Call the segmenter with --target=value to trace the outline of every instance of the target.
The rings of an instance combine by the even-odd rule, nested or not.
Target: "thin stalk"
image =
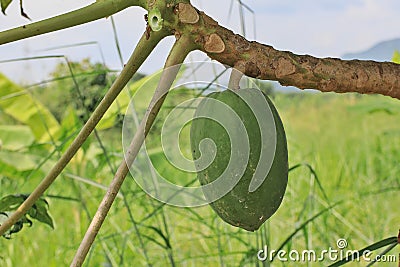
[[[115,21],[112,15],[111,18],[110,16],[113,31],[114,39],[117,51],[118,56],[120,60],[121,65],[123,65],[123,59],[120,44],[116,26]]]
[[[163,39],[167,34],[163,32],[156,33],[153,33],[150,39],[147,41],[145,33],[140,40],[135,50],[121,73],[112,86],[81,130],[68,149],[53,167],[48,174],[31,194],[11,216],[4,223],[0,225],[0,236],[2,235],[18,221],[33,205],[43,194],[47,190],[57,177],[63,170],[89,136],[101,119],[110,106],[128,82],[152,51],[161,39]]]
[[[156,117],[179,70],[179,66],[175,66],[181,64],[189,53],[196,48],[188,38],[181,37],[172,48],[165,64],[164,70],[154,95],[150,103],[146,113],[132,141],[123,161],[121,163],[110,186],[99,207],[79,247],[71,265],[73,267],[82,266],[83,263],[109,211],[114,200],[120,189],[125,178],[129,171],[129,169],[136,157]]]
[[[2,32],[0,32],[0,45],[3,44],[51,32],[79,25],[110,16],[121,11],[131,6],[138,6],[145,7],[147,1],[143,0],[103,0],[101,1],[97,1],[92,4],[76,10],[57,16],[37,22],[31,24],[25,25]]]
[[[335,206],[339,205],[345,201],[343,200],[335,203],[322,210],[307,220],[305,221],[290,234],[279,247],[276,251],[280,251],[288,242],[292,240],[292,239],[297,233],[305,228],[308,224],[312,222],[320,216],[325,213],[329,211],[335,207]],[[273,262],[273,261],[277,255],[278,254],[274,254],[272,258],[273,259],[267,259],[271,262]]]
[[[239,4],[239,10],[240,22],[242,34],[245,38],[246,36],[246,32],[245,21],[244,14],[243,5],[241,1],[242,0],[238,0]]]
[[[221,227],[220,223],[217,223],[217,244],[218,250],[219,262],[221,267],[225,267],[224,260],[224,253],[222,243],[221,237],[222,235],[220,225]]]
[[[347,256],[346,258],[336,262],[334,264],[327,266],[330,267],[338,267],[346,264],[352,261],[356,260],[366,252],[366,251],[371,252],[387,246],[391,245],[391,246],[390,251],[394,246],[393,247],[392,245],[397,245],[398,241],[396,236],[388,238],[385,239],[368,246],[360,250],[355,252],[351,255]]]
[[[152,267],[152,265],[149,257],[141,234],[139,229],[138,224],[134,218],[133,214],[127,199],[125,196],[126,195],[123,189],[121,187],[120,192],[124,197],[123,196],[123,201],[128,213],[128,215],[133,225],[135,233],[137,237],[144,257],[146,261],[148,267]],[[118,36],[117,29],[113,16],[111,16],[111,20],[114,37],[115,45],[116,45],[117,53],[119,57],[122,68],[124,64],[124,63],[119,40]],[[130,98],[132,97],[129,90],[127,90],[128,94]],[[111,169],[112,167],[112,172],[115,173],[115,168],[110,166]]]
[[[168,243],[169,247],[168,245],[167,251],[169,262],[170,260],[171,267],[175,267],[176,266],[174,258],[172,245],[169,243],[172,243],[168,240],[170,240],[171,237],[170,237],[168,225],[164,210],[162,210],[161,217],[162,215],[162,220],[164,228],[166,234],[166,238],[169,242]]]
[[[393,249],[400,244],[397,242],[395,243],[394,243],[387,248],[381,253],[379,253],[379,257],[382,258],[382,256],[386,255],[387,254]],[[378,258],[376,257],[371,263],[366,266],[367,267],[369,267],[377,263],[378,262]],[[400,260],[399,263],[400,265]]]
[[[230,77],[228,87],[231,90],[237,93],[240,88],[240,84],[241,78],[242,78],[244,74],[239,70],[235,68],[232,68]]]

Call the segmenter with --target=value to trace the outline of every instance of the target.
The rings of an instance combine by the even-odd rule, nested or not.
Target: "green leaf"
[[[25,89],[15,84],[5,77],[4,75],[0,74],[0,110],[12,117],[19,122],[25,125],[29,126],[37,141],[46,141],[50,140],[50,135],[54,135],[60,128],[59,124],[55,118],[47,108],[36,99]]]
[[[0,151],[0,166],[5,165],[13,167],[15,170],[20,171],[26,171],[36,169],[41,159],[39,156],[27,154],[27,153],[14,152],[8,151],[9,152]]]
[[[45,203],[43,199],[40,200],[39,199],[31,209],[35,210],[35,212],[33,216],[30,214],[31,217],[43,223],[49,225],[53,230],[54,228],[53,221],[51,217],[48,212],[48,206],[46,202]]]
[[[40,198],[28,211],[17,223],[12,226],[10,230],[6,232],[3,236],[4,238],[9,239],[11,238],[12,234],[20,232],[23,228],[24,225],[32,226],[33,223],[32,220],[36,220],[49,226],[54,229],[53,221],[48,211],[48,203],[44,198]],[[14,211],[26,200],[29,195],[23,194],[16,195],[9,195],[4,197],[0,199],[0,215],[6,219]],[[0,223],[1,226],[1,220]]]
[[[23,196],[24,195],[9,195],[0,199],[0,212],[12,211],[16,209],[25,199]]]
[[[125,114],[126,110],[130,103],[130,97],[134,95],[137,91],[140,88],[148,81],[153,78],[154,81],[159,79],[154,79],[154,76],[157,75],[160,77],[160,72],[154,75],[147,76],[139,80],[128,86],[128,91],[123,91],[116,99],[107,111],[95,129],[102,130],[108,129],[114,126],[117,116],[121,114]],[[152,88],[155,88],[156,84],[152,84],[148,86],[150,92]],[[146,104],[148,103],[143,103]]]
[[[400,53],[397,49],[394,53],[392,60],[394,63],[400,64]]]
[[[0,0],[1,6],[1,8],[4,15],[5,13],[5,12],[7,8],[10,4],[12,1],[13,0]]]
[[[19,150],[26,147],[30,146],[34,142],[35,138],[31,130],[28,126],[18,125],[0,125],[0,140],[2,140],[2,148],[13,151]]]
[[[134,105],[136,110],[146,111],[148,105],[155,91],[159,81],[162,74],[162,70],[160,70],[151,75],[142,78],[138,80],[127,86],[128,90],[121,93],[116,99],[107,111],[95,129],[99,130],[103,130],[108,129],[114,126],[116,119],[119,115],[125,115],[128,107],[131,102],[132,98],[136,93],[140,93],[140,97],[135,97]],[[175,80],[175,84],[183,74],[186,68],[182,67],[179,72]],[[145,90],[139,90],[144,86],[145,86]],[[140,99],[140,101],[136,100]]]
[[[65,114],[66,114],[61,123],[62,132],[63,130],[67,135],[71,134],[75,131],[81,127],[80,122],[75,110],[71,107],[68,107]]]

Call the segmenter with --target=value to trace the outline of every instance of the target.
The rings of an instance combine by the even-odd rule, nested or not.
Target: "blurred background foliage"
[[[346,238],[352,250],[358,249],[397,233],[399,221],[398,206],[400,199],[400,125],[398,121],[400,105],[397,100],[377,95],[363,96],[355,94],[285,93],[274,89],[272,84],[264,82],[258,85],[271,96],[283,120],[288,140],[290,166],[295,168],[290,172],[288,189],[281,208],[258,232],[250,233],[227,225],[217,217],[210,207],[192,208],[178,208],[165,205],[147,196],[130,176],[126,181],[87,261],[86,266],[197,266],[203,264],[210,266],[257,266],[268,265],[257,260],[257,252],[266,245],[273,249],[313,249],[319,252],[330,247],[336,249],[336,239]],[[63,152],[115,78],[116,73],[88,59],[81,62],[58,65],[47,82],[26,88],[13,83],[6,77],[0,75],[0,196],[31,192]],[[97,128],[97,134],[90,137],[46,195],[55,230],[44,224],[33,224],[32,228],[25,228],[10,241],[0,240],[0,266],[58,266],[68,265],[122,157],[121,132],[123,116],[133,93],[154,76],[137,75],[129,84]],[[149,138],[150,157],[158,171],[169,173],[173,183],[197,185],[196,181],[168,165],[165,158],[156,149],[162,120],[175,105],[200,92],[193,88],[169,95]],[[188,147],[188,131],[182,131],[179,141],[182,147]],[[292,266],[288,263],[275,261],[273,266]],[[147,106],[144,100],[140,105]]]

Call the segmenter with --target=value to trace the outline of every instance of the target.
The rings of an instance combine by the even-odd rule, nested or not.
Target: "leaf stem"
[[[145,7],[145,0],[102,0],[76,10],[34,23],[25,25],[1,32],[0,33],[0,45],[47,33],[79,25],[110,16],[130,6],[138,6]]]
[[[146,38],[146,34],[143,35],[136,48],[123,70],[112,86],[81,130],[66,152],[58,161],[38,186],[13,214],[4,223],[0,225],[0,236],[2,235],[10,228],[25,214],[50,186],[76,153],[89,136],[101,119],[107,110],[128,82],[152,51],[161,39],[163,39],[167,34],[163,31],[159,32],[153,33],[148,41]]]
[[[111,183],[107,192],[99,206],[97,211],[78,249],[71,265],[73,267],[82,266],[85,259],[117,195],[128,172],[130,167],[135,159],[155,119],[180,68],[180,65],[189,53],[197,47],[193,46],[191,41],[187,38],[181,37],[174,45],[170,52],[165,64],[164,69],[157,88],[148,108],[143,120],[142,120],[126,154],[118,169],[112,182]]]
[[[241,70],[235,67],[231,69],[231,73],[228,85],[228,89],[233,90],[231,91],[237,92],[240,88],[240,83],[241,79],[243,76],[244,75]]]

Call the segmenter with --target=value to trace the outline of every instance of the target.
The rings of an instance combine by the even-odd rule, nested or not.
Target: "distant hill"
[[[349,53],[345,54],[340,58],[345,59],[357,59],[364,60],[387,61],[391,61],[392,59],[393,54],[395,50],[399,50],[400,52],[400,37],[399,39],[395,39],[381,42],[375,45],[371,48],[365,51],[360,52],[356,53]]]

